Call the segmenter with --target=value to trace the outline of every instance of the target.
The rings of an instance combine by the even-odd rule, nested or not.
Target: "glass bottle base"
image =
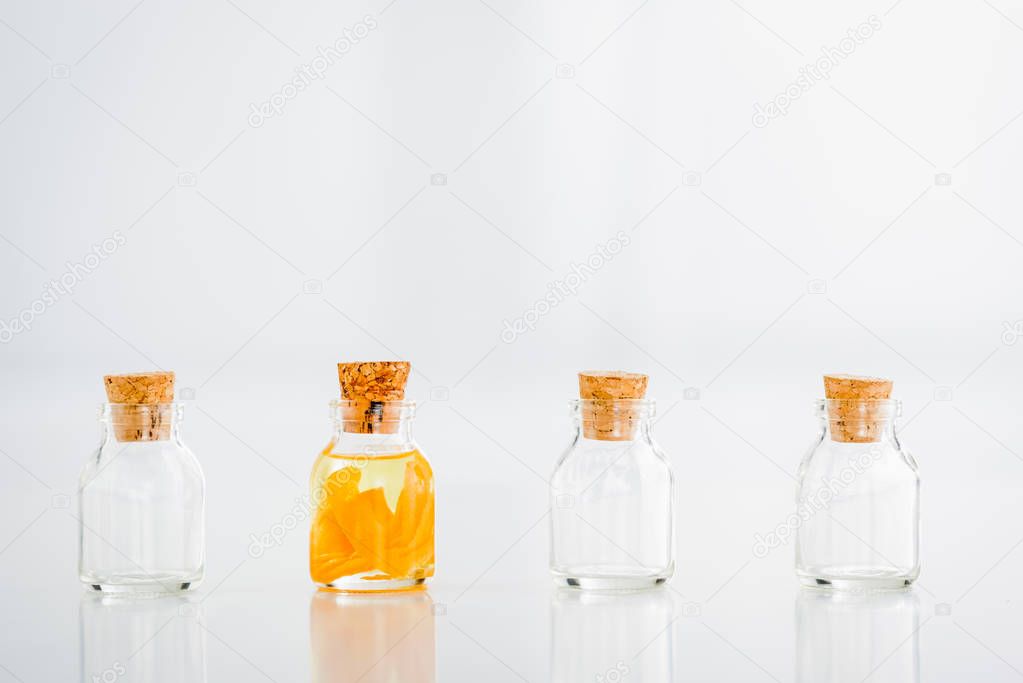
[[[895,569],[873,568],[831,570],[816,568],[797,572],[801,584],[808,587],[830,590],[856,592],[898,590],[910,587],[917,578],[918,573],[909,574]]]
[[[333,592],[359,594],[404,592],[422,590],[426,589],[426,578],[408,578],[406,579],[380,580],[350,579],[342,579],[329,583],[315,583],[322,590]]]
[[[195,588],[201,581],[203,577],[202,573],[188,575],[176,574],[91,576],[84,575],[80,577],[82,583],[92,590],[104,593],[117,594],[150,595],[166,595],[184,592]]]
[[[634,568],[624,569],[620,571],[610,571],[606,568],[596,569],[592,571],[578,570],[552,571],[552,576],[556,585],[566,587],[584,590],[605,591],[636,591],[650,589],[666,583],[673,573],[673,566],[668,570],[661,572],[639,572]]]

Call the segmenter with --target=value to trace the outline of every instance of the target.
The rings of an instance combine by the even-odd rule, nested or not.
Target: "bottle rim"
[[[414,418],[417,405],[415,401],[400,400],[396,401],[379,401],[369,402],[361,400],[333,399],[329,404],[331,416],[337,420],[346,422],[361,418],[354,418],[355,413],[361,415],[369,411],[373,412],[374,421],[385,422],[395,422]]]
[[[175,418],[181,418],[187,403],[178,401],[157,403],[114,403],[106,402],[98,404],[97,409],[98,418],[102,421],[110,421],[115,419],[115,413],[119,413],[116,417],[120,419],[127,415],[140,416],[156,413],[164,416],[169,415]]]
[[[652,399],[574,399],[568,402],[571,413],[577,415],[584,411],[596,409],[603,413],[620,414],[631,417],[653,417],[656,413],[656,401]]]
[[[814,401],[814,411],[821,418],[832,419],[832,415],[841,415],[842,420],[860,419],[876,421],[900,417],[902,413],[902,401],[897,399],[837,399],[819,398]]]

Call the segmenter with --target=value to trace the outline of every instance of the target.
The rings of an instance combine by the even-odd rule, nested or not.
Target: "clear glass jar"
[[[204,619],[198,595],[190,594],[159,595],[148,599],[138,599],[134,596],[85,592],[80,603],[79,633],[81,652],[81,683],[113,683],[117,681],[144,681],[148,683],[203,683],[207,682]]]
[[[415,403],[399,401],[367,402],[342,400],[331,403],[335,426],[333,438],[316,460],[310,482],[312,500],[315,508],[310,538],[310,573],[313,581],[323,587],[356,592],[408,590],[421,587],[434,574],[434,485],[432,469],[411,435]]]
[[[200,582],[204,573],[204,526],[205,480],[197,459],[181,439],[180,428],[184,406],[178,402],[153,404],[105,404],[101,410],[102,444],[81,471],[79,487],[80,581],[96,590],[114,592],[166,593],[187,590]]]
[[[796,571],[802,583],[811,586],[858,590],[908,587],[919,575],[920,482],[916,462],[902,447],[896,435],[895,422],[901,411],[901,404],[894,400],[823,399],[817,402],[816,411],[820,421],[820,435],[800,465],[797,490]]]
[[[654,401],[638,399],[595,400],[574,400],[571,405],[575,426],[575,437],[557,463],[551,481],[551,531],[550,570],[557,583],[571,587],[611,590],[639,589],[663,583],[671,577],[675,568],[673,519],[674,479],[668,459],[651,438],[651,422],[655,412]]]
[[[912,683],[920,681],[920,604],[914,591],[829,592],[801,589],[796,600],[796,680],[800,683],[860,683],[867,680],[878,683]]]
[[[426,591],[377,595],[359,595],[320,590],[314,593],[310,607],[310,635],[313,683],[436,683],[436,643],[433,601]]]

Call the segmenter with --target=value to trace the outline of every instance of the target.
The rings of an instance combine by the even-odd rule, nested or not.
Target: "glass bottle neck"
[[[596,432],[593,427],[577,419],[575,426],[575,441],[583,441],[598,446],[602,445],[613,446],[632,443],[638,441],[651,441],[650,420],[635,422],[617,422],[608,426],[610,433]]]
[[[412,426],[415,406],[412,402],[394,401],[378,402],[341,400],[331,403],[334,423],[334,433],[333,440],[335,447],[349,452],[376,451],[393,451],[413,444]]]
[[[103,442],[113,441],[125,444],[154,441],[180,441],[180,426],[183,416],[183,403],[137,404],[107,403],[102,406],[100,418]]]
[[[890,441],[896,439],[895,421],[891,420],[876,422],[860,422],[838,421],[822,419],[821,422],[825,440],[841,443],[876,443]]]
[[[901,404],[894,400],[872,400],[824,399],[817,402],[817,413],[822,425],[825,439],[839,443],[876,443],[895,439],[895,422],[901,411]]]
[[[653,401],[635,399],[586,399],[572,402],[571,406],[577,430],[576,438],[594,442],[630,442],[642,439],[650,440],[650,429],[655,411]]]
[[[339,420],[334,420],[334,440],[355,444],[392,444],[411,443],[413,439],[411,419],[393,422],[385,427],[367,430],[364,423]]]

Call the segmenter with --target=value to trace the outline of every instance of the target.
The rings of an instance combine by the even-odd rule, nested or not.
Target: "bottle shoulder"
[[[906,477],[919,478],[917,462],[895,438],[877,442],[850,443],[834,441],[823,436],[811,445],[800,464],[798,475],[799,482],[809,479],[816,480],[821,477],[831,477],[836,476],[877,478],[884,477]]]
[[[428,464],[428,457],[416,441],[370,444],[348,441],[341,439],[333,438],[320,450],[317,459],[361,459],[382,461],[387,460],[398,460],[414,455]]]
[[[664,451],[651,439],[615,442],[577,438],[572,441],[555,462],[552,481],[580,470],[611,467],[618,469],[635,468],[664,470],[668,476],[672,476],[670,461]]]
[[[172,439],[132,442],[120,442],[110,439],[101,444],[87,459],[80,471],[79,484],[82,488],[98,478],[144,482],[148,480],[173,480],[182,481],[193,480],[204,483],[204,475],[200,462],[190,448],[179,439]]]

